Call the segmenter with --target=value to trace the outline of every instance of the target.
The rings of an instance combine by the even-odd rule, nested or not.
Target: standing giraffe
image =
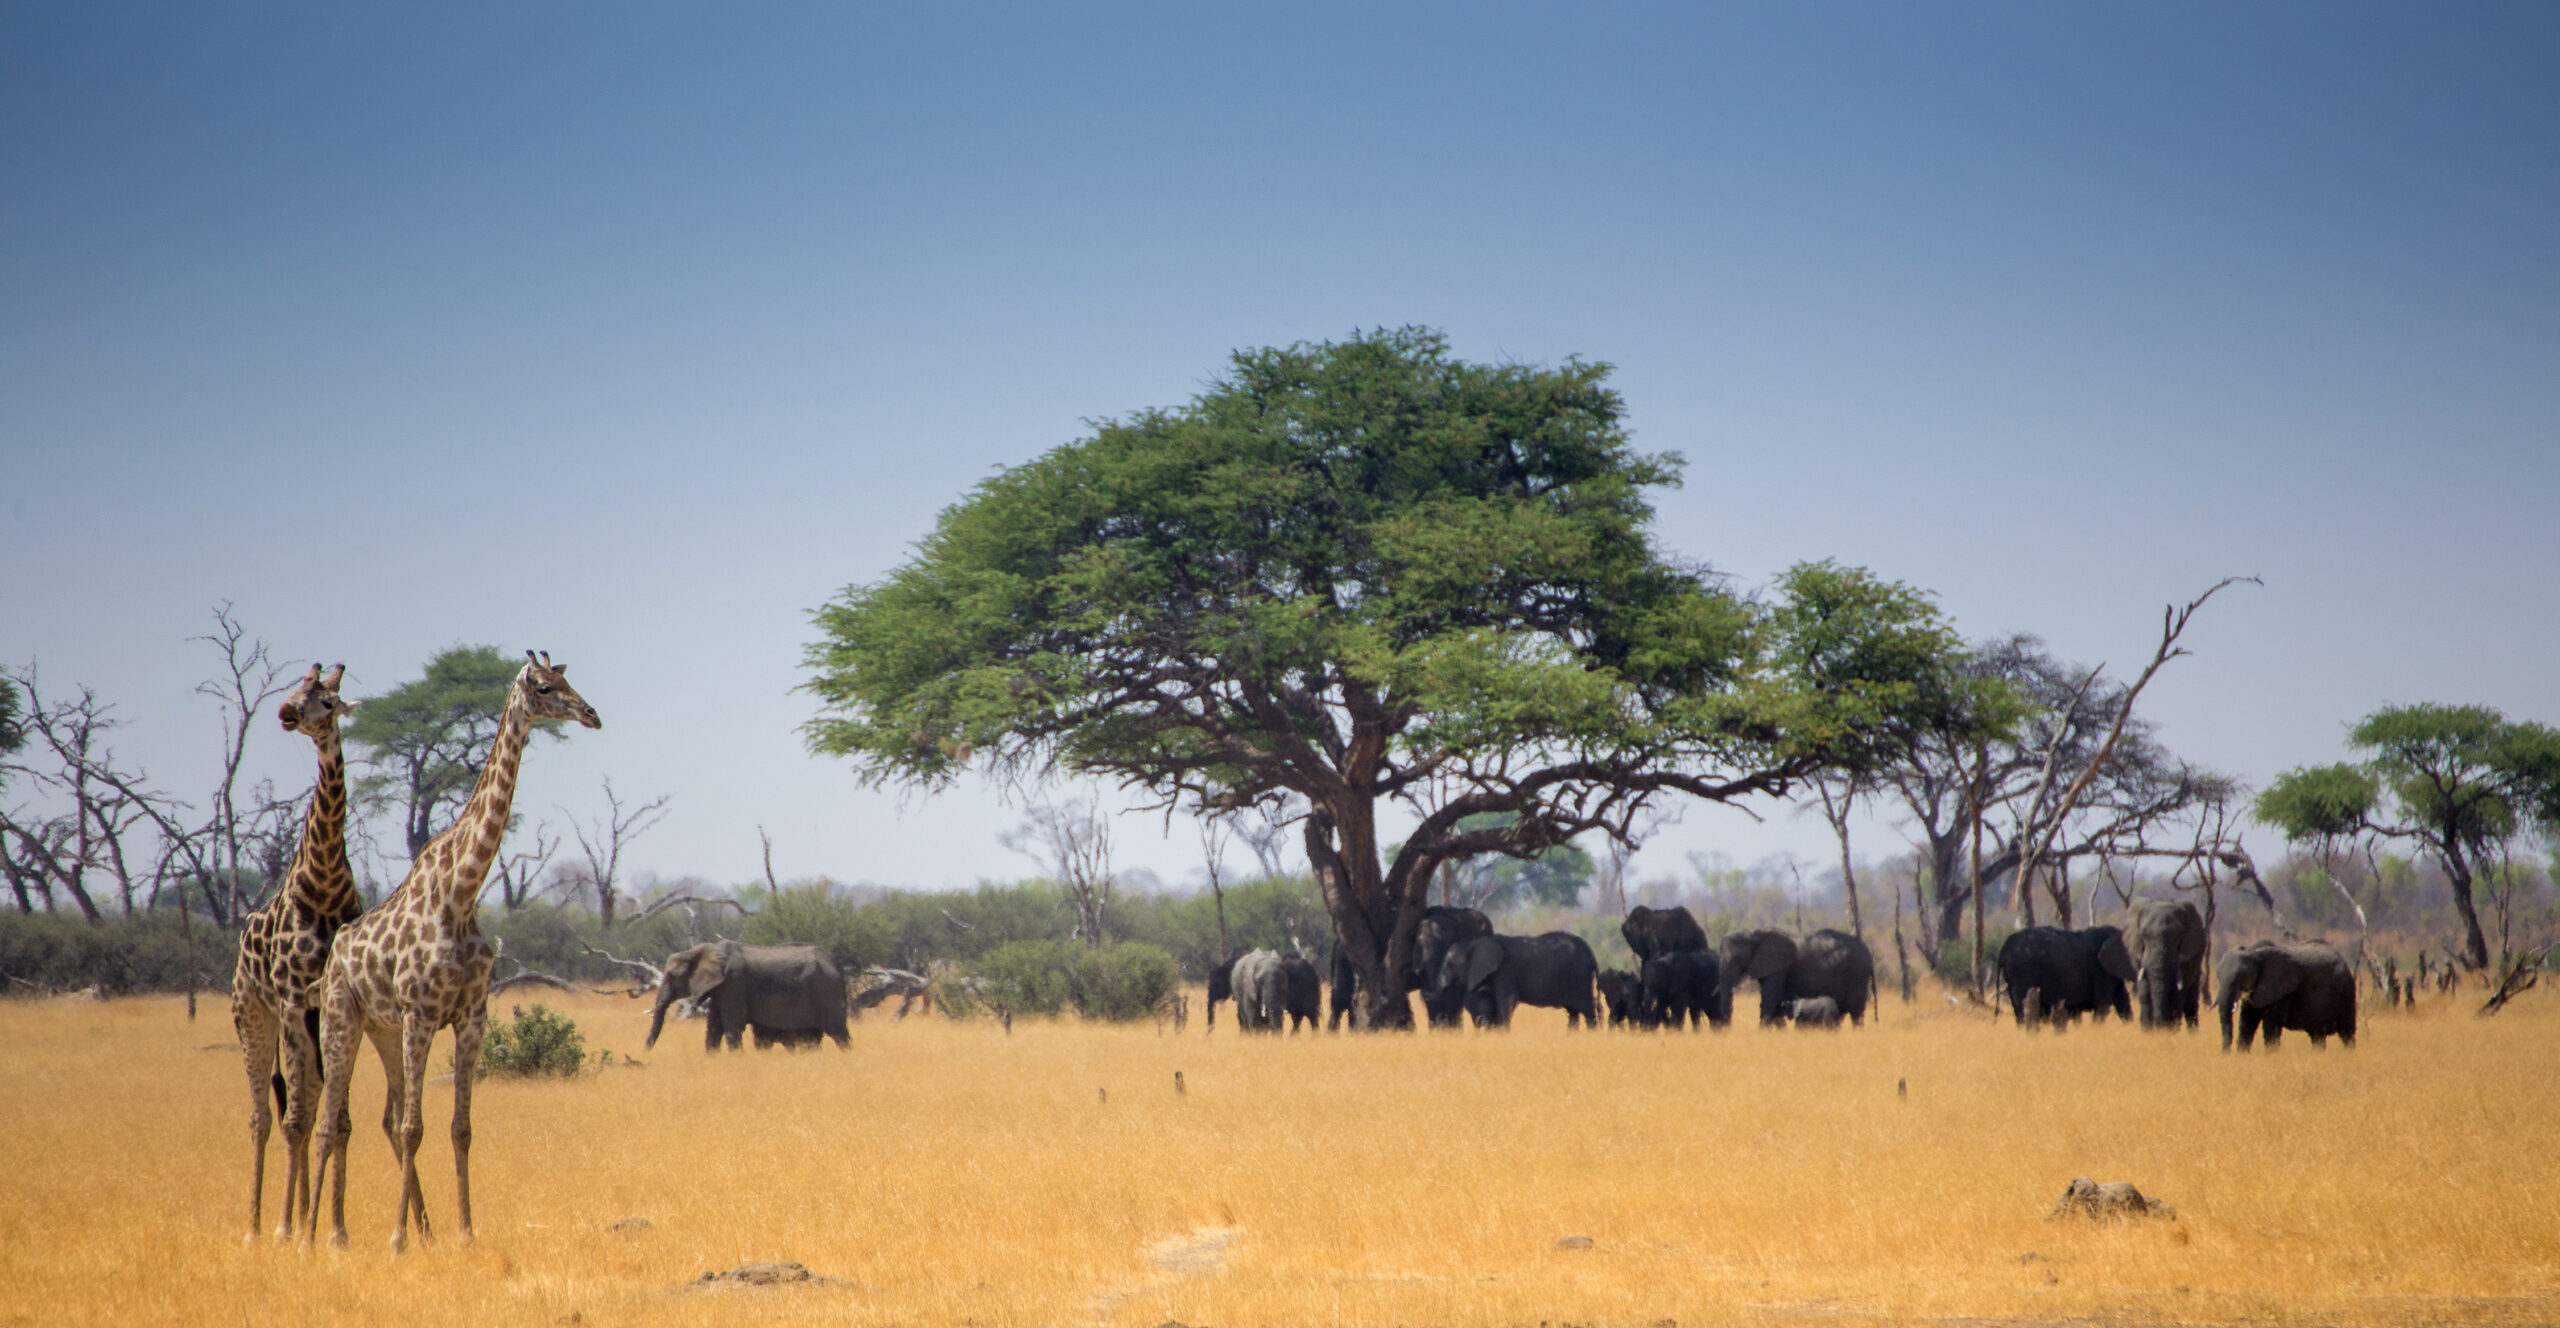
[[[344,664],[326,674],[315,663],[304,680],[287,695],[278,712],[283,728],[310,736],[318,750],[319,774],[299,846],[280,888],[244,921],[232,986],[232,1016],[251,1088],[253,1157],[250,1236],[254,1239],[261,1221],[265,1156],[271,1128],[270,1089],[283,1109],[288,1165],[279,1237],[291,1236],[297,1214],[310,1207],[309,1141],[320,1078],[317,1029],[322,980],[333,937],[361,911],[344,841],[347,798],[339,722],[357,707],[339,697]]]
[[[472,1238],[469,1178],[470,1100],[486,1019],[487,991],[495,952],[477,926],[477,902],[508,821],[518,769],[533,721],[570,721],[600,729],[598,714],[565,682],[565,669],[528,650],[528,664],[515,676],[493,746],[458,821],[421,850],[405,880],[374,909],[341,931],[327,966],[320,1036],[326,1087],[320,1119],[319,1182],[330,1190],[334,1243],[346,1244],[344,1211],[349,1089],[359,1036],[372,1040],[388,1078],[384,1127],[402,1167],[402,1198],[392,1248],[404,1250],[413,1212],[422,1238],[432,1238],[418,1180],[417,1153],[424,1132],[423,1093],[433,1035],[448,1025],[455,1030],[453,1139],[461,1237]],[[310,1230],[316,1240],[316,1190]]]

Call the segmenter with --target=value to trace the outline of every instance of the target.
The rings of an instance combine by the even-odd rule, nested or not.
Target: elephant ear
[[[706,996],[718,987],[725,978],[729,947],[721,945],[702,946],[699,960],[694,964],[688,987],[688,996],[695,999]]]
[[[1491,977],[1504,958],[1500,944],[1481,940],[1468,943],[1463,987],[1471,991]]]
[[[2259,965],[2258,978],[2250,993],[2249,1003],[2252,1008],[2262,1008],[2288,996],[2299,988],[2304,976],[2302,966],[2290,955],[2276,949],[2270,949],[2264,953]]]
[[[2138,968],[2120,935],[2109,935],[2102,944],[2098,956],[2101,967],[2110,975],[2121,981],[2132,982],[2138,977]]]
[[[1747,974],[1756,981],[1771,980],[1787,972],[1795,963],[1797,947],[1791,938],[1772,932],[1761,935],[1752,949]]]

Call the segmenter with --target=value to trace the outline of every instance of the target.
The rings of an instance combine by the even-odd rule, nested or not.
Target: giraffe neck
[[[476,918],[476,903],[509,821],[520,760],[529,735],[531,717],[520,692],[512,689],[494,743],[472,794],[454,829],[461,838],[452,870],[445,882],[440,903],[448,915],[460,922]]]
[[[344,757],[338,730],[334,722],[324,733],[313,738],[318,749],[319,773],[296,858],[287,878],[297,906],[321,917],[342,917],[356,911],[345,838],[347,799]]]

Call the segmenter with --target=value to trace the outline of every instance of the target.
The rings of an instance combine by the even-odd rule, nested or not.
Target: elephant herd
[[[2133,1018],[2131,991],[2139,989],[2140,1021],[2144,1028],[2198,1027],[2208,942],[2202,917],[2191,903],[2151,900],[2135,905],[2131,942],[2115,925],[2075,929],[2035,926],[2011,934],[1999,950],[1995,969],[2017,1022],[2031,1028],[2049,1020],[2063,1026],[2079,1016]],[[2303,1032],[2320,1046],[2333,1034],[2352,1047],[2356,1031],[2356,984],[2349,960],[2330,945],[2315,941],[2282,940],[2249,943],[2227,951],[2215,970],[2215,999],[2224,1049],[2232,1047],[2236,1014],[2239,1048],[2247,1051],[2262,1029],[2270,1049],[2287,1028]]]
[[[1801,941],[1777,931],[1738,931],[1715,948],[1686,908],[1633,908],[1621,928],[1637,967],[1602,971],[1587,941],[1565,931],[1526,936],[1498,935],[1484,913],[1434,905],[1418,921],[1406,977],[1433,1026],[1505,1027],[1521,1005],[1564,1010],[1569,1027],[1599,1027],[1604,1005],[1610,1027],[1723,1027],[1730,1022],[1735,987],[1748,980],[1759,988],[1762,1022],[1826,1026],[1863,1021],[1873,990],[1873,957],[1859,938],[1825,929]],[[1209,1024],[1214,1030],[1217,1004],[1233,999],[1240,1028],[1257,1033],[1314,1024],[1321,1001],[1314,963],[1265,949],[1241,953],[1210,971],[1208,984]],[[1331,962],[1332,997],[1326,1027],[1339,1029],[1350,1012],[1357,974],[1339,950]]]
[[[1631,908],[1621,928],[1636,967],[1601,971],[1587,942],[1569,932],[1501,936],[1478,910],[1434,906],[1418,922],[1406,977],[1434,1026],[1504,1027],[1520,1005],[1563,1009],[1570,1027],[1598,1027],[1604,1004],[1611,1027],[1694,1029],[1729,1025],[1736,987],[1748,980],[1758,987],[1761,1023],[1820,1027],[1863,1022],[1876,987],[1873,956],[1860,938],[1828,928],[1799,939],[1774,929],[1734,931],[1715,947],[1686,908]],[[2192,904],[2148,900],[2135,906],[2131,935],[2112,924],[2079,929],[2028,927],[2009,936],[1997,953],[1996,976],[2020,1025],[2066,1024],[2079,1016],[2134,1018],[2135,991],[2144,1028],[2197,1027],[2204,989],[2205,927]],[[736,1048],[750,1032],[758,1045],[812,1046],[823,1038],[848,1047],[844,978],[828,952],[815,945],[755,946],[719,940],[668,956],[646,1039],[654,1047],[670,1007],[692,1001],[705,1015],[707,1049]],[[2223,1047],[2249,1048],[2261,1031],[2271,1049],[2285,1030],[2303,1031],[2319,1046],[2333,1034],[2352,1047],[2356,1031],[2356,982],[2346,958],[2324,943],[2286,940],[2251,943],[2226,952],[2214,976]],[[1309,957],[1255,948],[1214,967],[1208,977],[1208,1025],[1214,1030],[1218,1005],[1231,999],[1244,1032],[1275,1032],[1315,1026],[1325,1011],[1323,982]],[[1356,975],[1339,951],[1332,960],[1329,1027],[1339,1029],[1351,1011]]]

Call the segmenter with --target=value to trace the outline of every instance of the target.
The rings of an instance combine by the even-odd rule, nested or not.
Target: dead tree
[[[1065,805],[1045,802],[1033,805],[1026,823],[997,837],[1001,845],[1051,867],[1074,912],[1073,937],[1097,948],[1104,942],[1103,915],[1111,900],[1114,885],[1108,817],[1102,812],[1098,796],[1089,796],[1082,801]]]
[[[607,777],[603,782],[603,793],[609,809],[603,819],[591,827],[571,819],[571,830],[584,856],[588,883],[594,888],[598,903],[600,927],[607,930],[613,925],[620,859],[626,847],[662,820],[672,795],[663,795],[625,810]]]
[[[252,726],[268,702],[292,686],[291,669],[273,658],[264,639],[252,639],[233,617],[230,601],[214,607],[215,627],[211,633],[189,639],[212,646],[222,654],[221,674],[197,684],[196,693],[213,699],[220,709],[223,724],[221,773],[211,797],[206,828],[218,851],[216,858],[225,887],[223,900],[207,899],[216,919],[227,924],[260,902],[245,899],[241,888],[244,847],[255,853],[243,825],[255,819],[255,811],[244,817],[235,790]]]
[[[9,846],[0,859],[24,911],[31,911],[39,891],[49,912],[54,906],[54,890],[60,889],[92,924],[104,919],[92,885],[101,878],[115,889],[123,912],[134,912],[136,881],[151,878],[137,869],[137,852],[129,840],[140,827],[154,825],[178,803],[149,789],[147,775],[118,767],[107,739],[122,723],[111,715],[112,706],[84,687],[74,699],[46,702],[34,665],[2,673],[26,699],[23,723],[35,755],[0,763],[0,777],[16,778],[51,795],[59,808],[50,814],[20,805],[0,810],[0,840]]]
[[[540,878],[549,867],[561,844],[558,832],[552,829],[548,821],[539,821],[533,829],[531,846],[501,855],[490,873],[490,881],[495,884],[503,906],[511,911],[523,906],[531,900],[540,883]]]
[[[2517,956],[2493,994],[2477,1013],[2483,1017],[2494,1015],[2510,1001],[2536,985],[2552,947],[2547,945]]]

